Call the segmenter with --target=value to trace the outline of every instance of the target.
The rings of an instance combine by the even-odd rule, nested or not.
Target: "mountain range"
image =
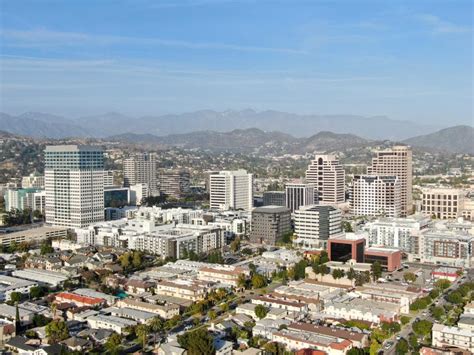
[[[337,133],[350,133],[367,139],[378,140],[402,140],[414,136],[433,132],[444,127],[419,124],[413,122],[393,120],[383,116],[369,117],[350,115],[302,115],[271,110],[261,111],[248,110],[230,110],[221,112],[206,110],[180,114],[172,114],[157,116],[146,116],[135,118],[114,112],[99,115],[76,118],[68,118],[45,113],[29,112],[16,116],[0,113],[0,126],[3,130],[18,134],[29,136],[55,138],[74,137],[91,137],[100,138],[127,133],[150,134],[161,136],[190,133],[198,131],[206,131],[227,132],[239,129],[257,128],[266,131],[276,131],[285,132],[296,137],[307,137],[309,132],[316,132],[327,131]]]

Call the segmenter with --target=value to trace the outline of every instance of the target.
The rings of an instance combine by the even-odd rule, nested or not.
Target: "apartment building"
[[[104,221],[104,154],[102,149],[92,146],[61,145],[57,146],[47,146],[45,150],[45,156],[46,222],[56,226],[64,226],[74,228],[82,228],[96,222]]]
[[[355,175],[352,184],[352,194],[350,204],[352,214],[359,216],[375,216],[400,217],[401,213],[401,186],[397,177],[393,176],[371,175]]]
[[[184,195],[190,192],[190,175],[189,171],[185,170],[161,170],[158,175],[158,184],[160,193],[178,199]]]
[[[37,188],[23,188],[19,189],[10,189],[6,190],[4,194],[5,208],[6,211],[21,210],[20,211],[28,209],[32,211],[38,210],[42,213],[46,212],[45,211],[45,199],[46,195],[44,190]]]
[[[123,334],[129,328],[138,325],[136,321],[115,316],[101,315],[94,315],[87,318],[87,322],[90,328],[95,329],[106,329],[114,331],[119,334]]]
[[[104,299],[100,298],[84,296],[72,293],[66,292],[62,292],[55,295],[55,303],[72,303],[79,307],[94,307],[103,306],[107,303]]]
[[[293,242],[296,247],[306,250],[319,249],[326,249],[328,239],[342,233],[342,211],[330,205],[311,205],[309,206],[302,206],[298,209],[294,211],[294,225],[296,237]]]
[[[442,324],[433,324],[432,333],[432,342],[433,346],[438,347],[455,347],[466,350],[474,354],[474,330],[470,329],[463,329],[458,327],[446,326]]]
[[[252,212],[252,220],[251,225],[250,240],[255,243],[271,245],[275,245],[286,233],[291,232],[291,214],[289,209],[285,207],[275,206],[266,206],[255,208]]]
[[[474,266],[473,259],[474,236],[462,232],[450,231],[438,231],[434,230],[423,233],[422,240],[422,247],[420,255],[420,261],[428,263],[441,264],[447,266],[469,268]]]
[[[253,175],[248,173],[244,170],[238,170],[234,171],[222,171],[209,174],[210,206],[211,209],[222,210],[237,210],[241,209],[247,211],[253,210]]]
[[[189,300],[194,302],[199,301],[205,299],[209,290],[210,283],[205,281],[191,280],[178,279],[176,280],[162,280],[157,283],[156,288],[156,294],[174,297]]]
[[[421,213],[425,214],[425,215],[439,219],[454,219],[461,216],[464,209],[464,200],[466,193],[462,189],[450,188],[422,188]]]
[[[238,282],[240,275],[249,276],[249,270],[241,267],[230,267],[232,268],[225,267],[213,266],[211,267],[203,267],[199,269],[198,274],[198,279],[203,281],[212,282],[216,282],[221,284],[225,286],[230,286],[236,288],[238,287]]]
[[[368,335],[361,332],[354,332],[350,330],[332,328],[324,326],[320,326],[307,323],[291,323],[283,329],[273,333],[271,340],[284,344],[289,350],[296,351],[306,349],[315,349],[331,355],[344,355],[353,347],[363,348],[369,345]]]
[[[285,193],[286,207],[289,208],[292,213],[296,210],[302,206],[315,205],[318,201],[317,190],[313,184],[309,184],[297,182],[292,183],[285,184]]]
[[[55,227],[44,226],[36,228],[32,228],[10,233],[0,234],[0,245],[7,247],[12,243],[20,243],[25,242],[31,244],[38,245],[45,240],[52,238],[65,238],[67,235],[67,228],[61,227]]]
[[[28,295],[31,288],[39,285],[35,282],[19,278],[2,275],[0,275],[0,301],[2,302],[9,301],[13,292],[22,294],[23,295]]]
[[[159,194],[157,179],[157,158],[155,153],[140,153],[123,160],[124,187],[129,187],[138,184],[147,184],[151,196],[155,196]]]
[[[324,308],[323,313],[329,316],[337,319],[352,320],[360,320],[378,324],[382,322],[394,322],[398,320],[400,310],[399,306],[395,304],[370,300],[356,298],[349,301],[336,301],[326,304]]]
[[[404,217],[412,213],[413,208],[412,193],[413,170],[412,161],[412,151],[410,147],[406,146],[393,146],[392,148],[376,151],[375,156],[372,160],[372,164],[368,167],[367,172],[370,175],[379,175],[394,176],[398,179],[400,186],[400,201],[401,207],[400,216]]]
[[[415,215],[405,218],[380,218],[372,222],[367,223],[364,228],[368,235],[368,246],[383,246],[391,248],[397,248],[406,253],[414,255],[418,255],[420,252],[420,241],[421,235],[431,226],[431,218],[420,215]]]
[[[343,167],[340,163],[338,157],[334,155],[322,154],[317,154],[309,166],[306,172],[306,181],[309,183],[314,185],[318,193],[318,200],[323,203],[334,204],[344,203],[345,199],[345,172]]]
[[[116,306],[120,308],[127,308],[142,311],[148,312],[159,316],[164,319],[169,319],[174,316],[179,315],[179,305],[173,304],[160,305],[128,298],[119,301]]]

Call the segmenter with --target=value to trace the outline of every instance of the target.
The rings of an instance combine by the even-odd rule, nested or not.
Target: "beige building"
[[[389,175],[398,177],[400,183],[401,197],[401,216],[403,217],[412,213],[413,204],[412,197],[412,181],[413,177],[412,156],[412,151],[410,147],[406,146],[395,146],[390,149],[382,150],[376,152],[376,156],[372,160],[372,165],[367,168],[367,173],[373,175]]]
[[[67,228],[63,227],[52,227],[44,226],[42,227],[34,228],[12,233],[0,234],[0,245],[7,246],[14,242],[18,244],[24,242],[29,243],[40,244],[44,240],[51,238],[65,238],[67,235]]]
[[[198,274],[198,279],[204,281],[212,282],[216,282],[234,287],[238,287],[238,282],[240,275],[249,276],[249,270],[240,267],[228,268],[226,266],[220,267],[219,266],[213,267],[204,267],[199,269]]]
[[[422,190],[421,211],[423,214],[440,219],[454,219],[462,216],[462,213],[464,209],[464,201],[466,193],[462,189],[450,188],[423,188]]]
[[[306,181],[309,183],[314,185],[318,193],[319,202],[335,204],[342,203],[345,201],[345,172],[343,167],[340,163],[338,157],[334,155],[320,155],[318,154],[308,167],[306,174]]]
[[[474,331],[469,329],[462,329],[458,327],[453,327],[447,326],[440,324],[434,324],[432,330],[432,342],[433,346],[438,347],[456,347],[470,351],[471,353],[474,352]]]
[[[204,299],[207,295],[209,287],[209,283],[202,281],[181,280],[167,281],[163,280],[158,282],[156,286],[156,294],[161,295],[170,296],[193,301],[199,301]]]
[[[353,181],[352,192],[350,204],[352,214],[359,216],[373,216],[396,217],[400,217],[402,212],[401,195],[401,187],[399,179],[394,176],[370,175],[355,175]]]
[[[152,313],[157,315],[164,319],[169,319],[174,316],[179,315],[179,305],[172,304],[160,305],[131,299],[127,297],[127,299],[122,300],[117,303],[117,307],[122,308],[128,308],[136,310],[141,311]]]

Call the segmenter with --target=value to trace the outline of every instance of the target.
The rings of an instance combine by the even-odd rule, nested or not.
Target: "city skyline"
[[[151,114],[177,113],[205,109],[223,110],[253,108],[259,110],[271,109],[299,113],[387,116],[393,119],[440,125],[472,124],[472,45],[472,2],[459,0],[454,3],[397,1],[390,3],[336,1],[332,3],[300,1],[235,1],[108,2],[94,3],[93,11],[83,2],[6,2],[2,3],[1,58],[2,77],[0,110],[10,113],[44,111],[74,117],[111,111],[117,111],[136,116]]]

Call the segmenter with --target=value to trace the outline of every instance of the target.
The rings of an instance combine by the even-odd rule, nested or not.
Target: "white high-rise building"
[[[152,153],[144,153],[138,154],[124,160],[123,164],[124,176],[124,186],[127,187],[138,184],[147,184],[151,196],[155,196],[159,195],[157,180],[157,162],[156,155]]]
[[[401,211],[401,192],[400,183],[397,177],[393,176],[369,175],[356,175],[353,180],[352,193],[350,206],[352,214],[360,216],[375,216],[400,217]]]
[[[292,213],[296,210],[302,206],[306,206],[315,204],[317,197],[317,193],[314,186],[315,185],[303,183],[289,183],[285,185],[286,203],[286,207],[290,209]]]
[[[102,149],[93,146],[60,145],[56,146],[46,146],[45,154],[46,222],[54,225],[81,228],[86,227],[90,224],[104,220],[104,154]]]
[[[295,233],[296,237],[293,242],[295,246],[306,250],[326,248],[328,239],[342,233],[342,211],[330,205],[311,205],[309,206],[303,206],[294,211],[294,217]]]
[[[413,177],[412,156],[412,151],[410,147],[406,146],[395,146],[389,149],[377,151],[375,156],[372,160],[372,165],[367,168],[367,173],[370,175],[383,175],[396,176],[399,181],[401,193],[400,195],[401,201],[401,216],[403,217],[412,214],[413,205],[412,196],[412,181]]]
[[[332,204],[345,203],[345,172],[343,167],[340,163],[338,157],[334,155],[322,154],[318,154],[308,167],[306,174],[306,181],[312,184],[317,188],[319,201],[325,203]]]
[[[235,171],[221,171],[217,173],[210,174],[210,209],[228,210],[232,209],[234,210],[241,209],[249,211],[253,208],[253,175],[244,170],[239,170]]]

